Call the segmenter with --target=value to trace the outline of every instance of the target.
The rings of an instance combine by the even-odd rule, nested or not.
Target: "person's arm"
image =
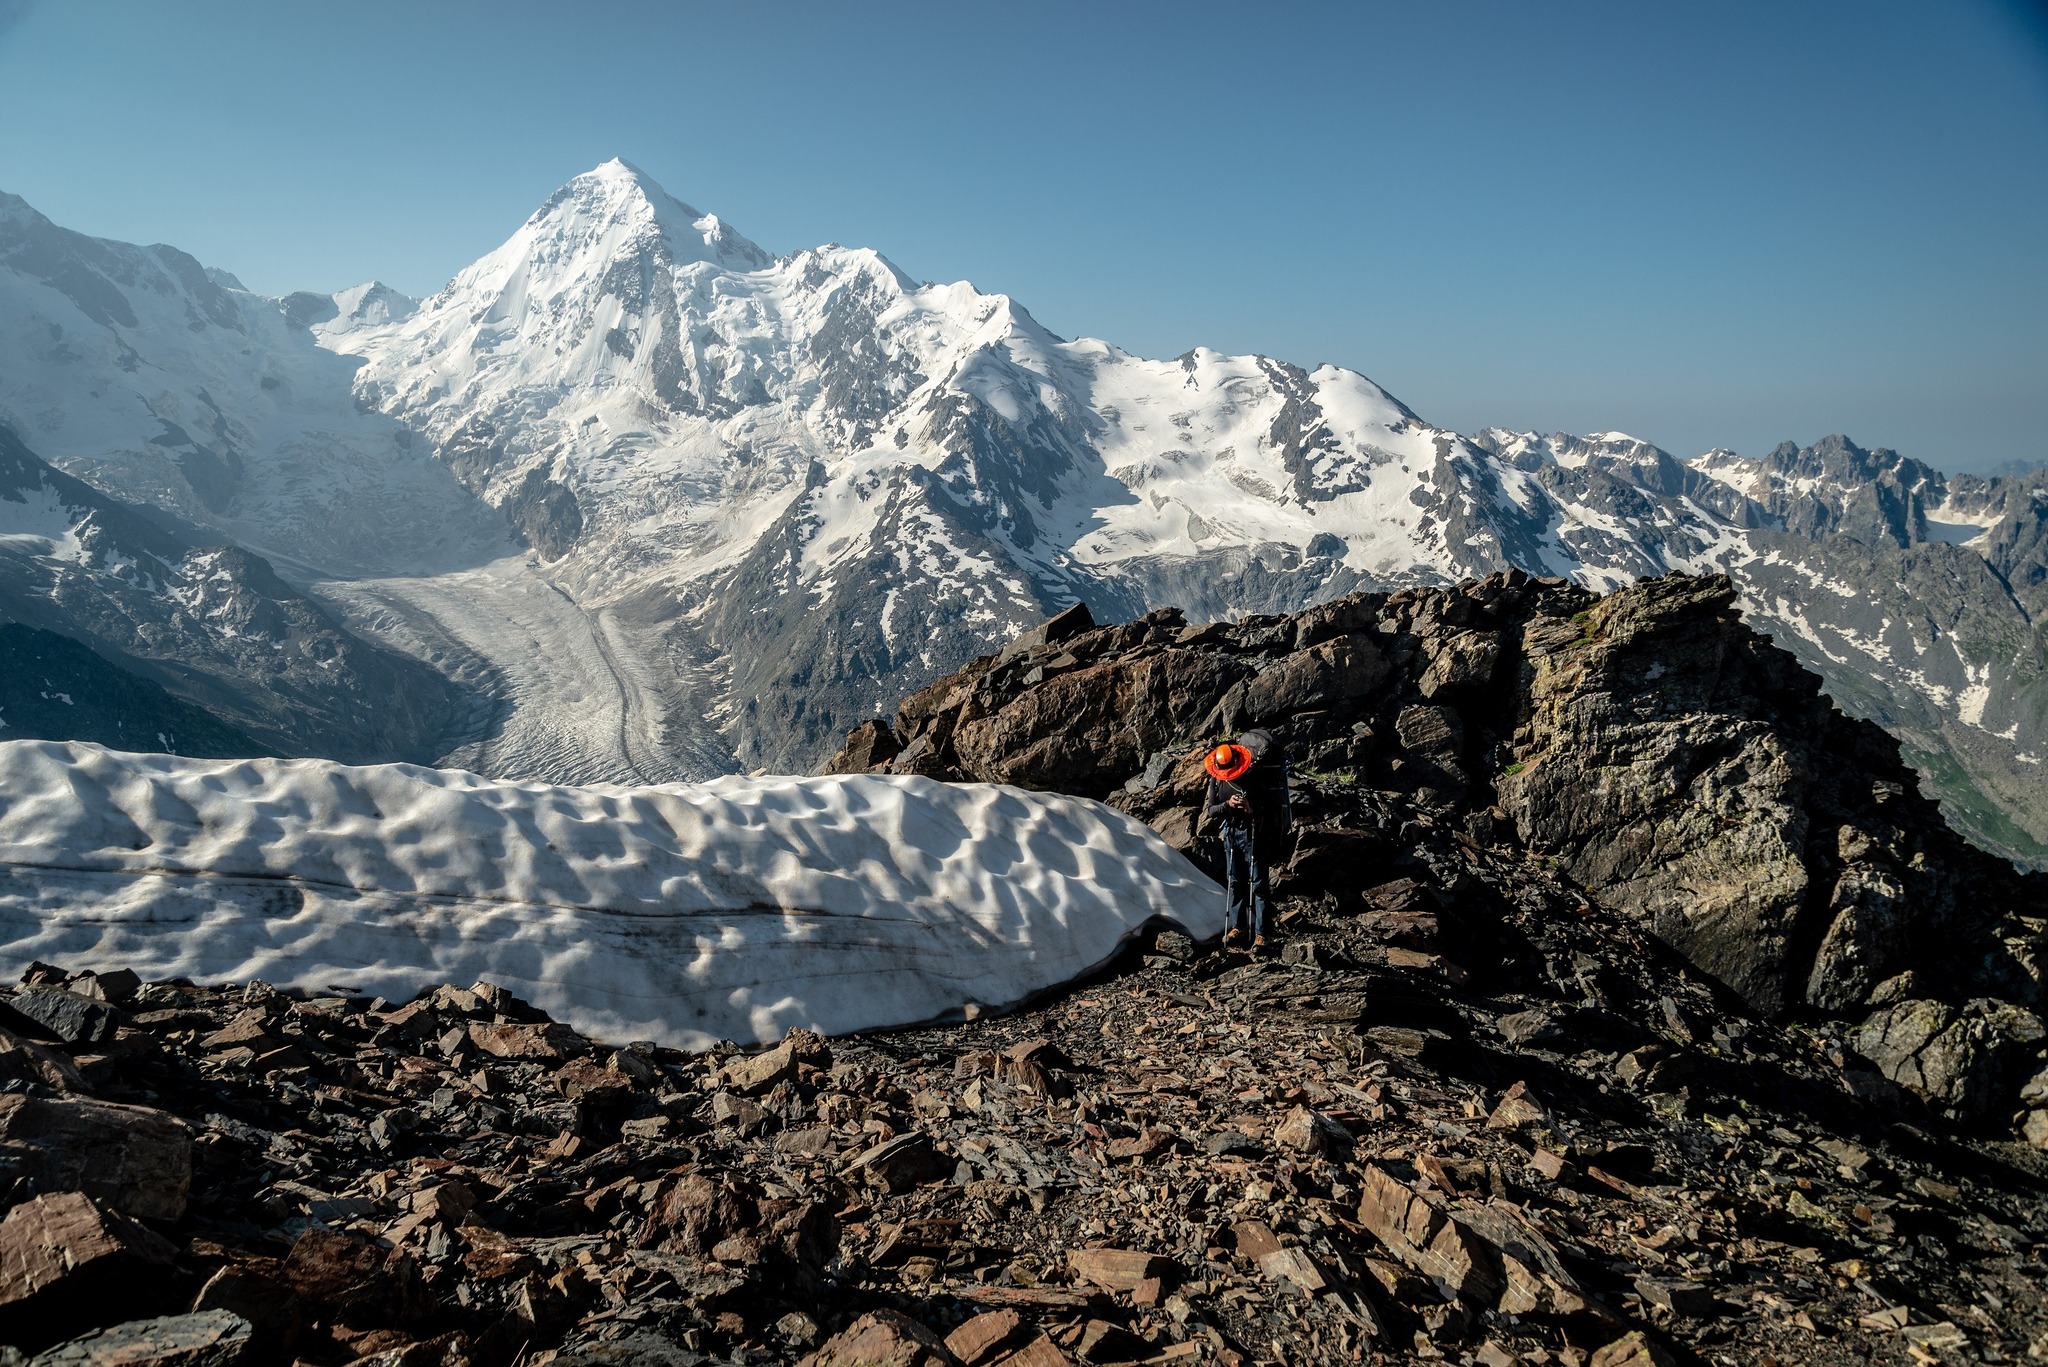
[[[1206,788],[1204,814],[1207,819],[1214,820],[1220,818],[1226,810],[1228,794],[1226,786],[1213,778],[1206,780]]]

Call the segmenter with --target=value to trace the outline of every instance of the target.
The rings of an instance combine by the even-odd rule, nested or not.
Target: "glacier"
[[[321,760],[200,760],[126,753],[82,743],[0,742],[0,973],[16,974],[36,960],[207,982],[253,979],[316,991],[338,986],[401,1001],[438,982],[493,981],[591,1036],[703,1049],[722,1039],[765,1044],[797,1025],[835,1035],[1011,1006],[1105,964],[1128,937],[1158,920],[1204,939],[1222,933],[1222,890],[1138,820],[1095,802],[992,785],[948,784],[915,777],[727,778],[685,787],[572,787],[496,781],[465,772],[398,765],[352,767]]]

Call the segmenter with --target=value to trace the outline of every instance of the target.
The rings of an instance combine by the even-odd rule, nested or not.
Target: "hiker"
[[[1242,943],[1248,929],[1254,953],[1265,949],[1269,909],[1267,865],[1290,828],[1287,766],[1283,751],[1269,731],[1253,730],[1213,749],[1204,761],[1209,780],[1203,814],[1203,826],[1219,832],[1224,848],[1227,894],[1225,948]]]

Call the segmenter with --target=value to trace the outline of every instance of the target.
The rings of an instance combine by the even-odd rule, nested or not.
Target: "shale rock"
[[[6,1006],[15,1014],[55,1039],[68,1043],[102,1043],[113,1039],[120,1022],[119,1013],[103,1001],[60,988],[33,986],[16,993],[6,1001]]]
[[[251,1325],[237,1316],[224,1310],[210,1310],[175,1316],[129,1322],[98,1331],[44,1352],[32,1360],[32,1367],[231,1367],[242,1359],[250,1343]]]
[[[186,1124],[156,1109],[87,1099],[40,1099],[17,1095],[0,1095],[0,1173],[24,1178],[37,1191],[76,1189],[128,1214],[151,1219],[174,1220],[184,1211],[192,1174],[192,1140]]]
[[[38,1090],[55,1093],[85,1093],[91,1090],[68,1055],[0,1029],[0,1086],[12,1090]]]

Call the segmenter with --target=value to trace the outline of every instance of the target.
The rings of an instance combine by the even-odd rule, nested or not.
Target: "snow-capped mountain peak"
[[[669,260],[678,266],[702,261],[727,270],[755,270],[769,265],[773,257],[713,214],[704,213],[669,194],[647,174],[623,160],[615,158],[567,182],[537,210],[520,232],[540,242],[615,249],[622,234],[635,241],[651,230],[659,234]]]
[[[1296,609],[1357,587],[1442,583],[1512,567],[1607,588],[1674,569],[1734,573],[1749,613],[1827,675],[1831,688],[2008,795],[1979,811],[2026,812],[2024,794],[2048,791],[2040,635],[2048,603],[2048,500],[2034,480],[1947,479],[1912,460],[1835,438],[1750,459],[1722,450],[1686,462],[1626,433],[1453,432],[1434,426],[1356,371],[1199,349],[1165,360],[1048,332],[1017,302],[966,283],[918,283],[873,249],[826,245],[775,257],[619,160],[574,177],[494,249],[421,304],[376,284],[264,300],[170,248],[140,248],[64,233],[16,199],[0,199],[0,411],[73,472],[160,502],[331,579],[322,590],[401,648],[487,680],[509,710],[459,762],[503,776],[666,779],[738,767],[808,767],[846,728],[1077,598],[1108,619],[1175,604],[1197,619]],[[504,559],[497,510],[533,552]]]

